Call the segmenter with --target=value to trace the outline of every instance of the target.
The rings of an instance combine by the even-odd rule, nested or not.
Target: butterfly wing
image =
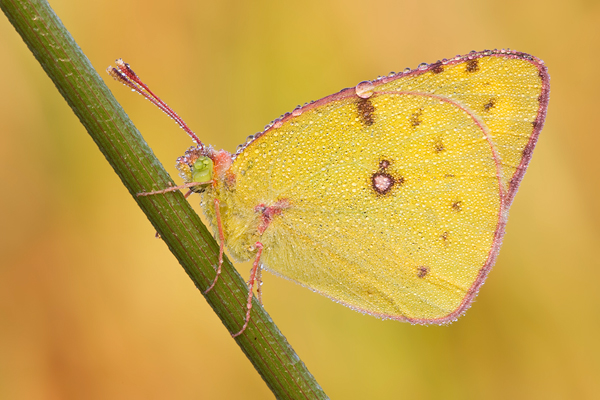
[[[374,315],[420,323],[444,323],[453,319],[466,309],[495,260],[503,234],[508,208],[528,162],[544,118],[548,95],[548,77],[542,63],[533,57],[519,53],[483,52],[433,64],[411,72],[374,81],[368,96],[358,97],[353,87],[297,110],[251,140],[236,154],[232,169],[236,177],[235,191],[231,196],[230,210],[238,210],[239,221],[251,219],[258,205],[287,204],[280,214],[273,216],[268,228],[259,239],[265,247],[262,260],[267,269],[360,311]],[[225,218],[226,232],[236,231],[235,218]],[[228,247],[248,246],[229,235]]]

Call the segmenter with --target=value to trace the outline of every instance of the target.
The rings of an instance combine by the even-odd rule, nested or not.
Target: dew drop
[[[297,106],[292,112],[292,116],[297,117],[301,115],[303,111],[301,106]]]
[[[374,85],[369,81],[363,81],[356,85],[355,90],[356,94],[361,98],[365,99],[370,98],[373,94]]]

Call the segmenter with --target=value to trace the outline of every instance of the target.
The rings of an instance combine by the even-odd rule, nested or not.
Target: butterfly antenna
[[[108,74],[112,76],[116,80],[122,83],[143,96],[174,120],[192,139],[192,140],[204,150],[204,146],[197,136],[187,125],[179,115],[172,110],[169,106],[150,90],[148,86],[144,83],[141,80],[130,67],[129,64],[125,63],[121,58],[116,61],[116,67],[109,66],[107,70]]]

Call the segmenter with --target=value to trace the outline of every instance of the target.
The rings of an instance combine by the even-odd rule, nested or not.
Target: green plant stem
[[[40,0],[34,1],[0,0],[1,8],[86,129],[142,210],[198,288],[204,291],[213,281],[220,248],[181,193],[177,192],[156,196],[136,197],[136,193],[164,188],[172,182],[169,176],[83,53],[46,1]],[[260,304],[254,302],[250,324],[243,334],[236,338],[238,344],[278,399],[322,399],[327,397]],[[229,261],[225,260],[219,283],[205,297],[229,332],[237,332],[244,322],[247,286]]]

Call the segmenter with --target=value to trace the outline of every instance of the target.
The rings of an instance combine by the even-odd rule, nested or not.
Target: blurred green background
[[[551,77],[551,97],[547,120],[532,161],[513,206],[502,251],[477,300],[467,314],[450,326],[421,327],[362,315],[282,279],[264,274],[264,305],[324,389],[334,399],[531,399],[588,399],[600,397],[600,261],[600,164],[599,97],[600,1],[371,1],[173,1],[109,0],[94,2],[55,0],[53,7],[174,178],[174,161],[192,143],[186,135],[152,105],[109,78],[103,71],[120,56],[187,121],[204,141],[230,151],[271,120],[305,102],[315,100],[366,79],[475,50],[509,48],[533,54],[547,63]],[[0,20],[0,399],[261,399],[273,396],[154,231],[50,81],[4,16]],[[237,268],[247,278],[249,264]]]

